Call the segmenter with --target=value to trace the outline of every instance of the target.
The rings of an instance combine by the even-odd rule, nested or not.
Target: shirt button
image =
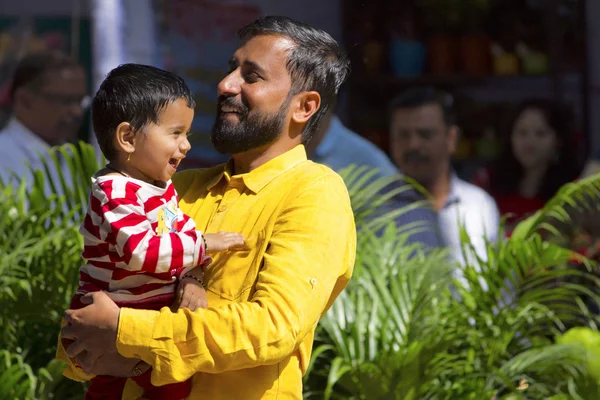
[[[316,285],[317,281],[317,279],[313,277],[314,278],[311,278],[310,282],[313,287]]]
[[[223,212],[228,208],[225,205],[221,205],[218,209],[217,211],[219,212]]]

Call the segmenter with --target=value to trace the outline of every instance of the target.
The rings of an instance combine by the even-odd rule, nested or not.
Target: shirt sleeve
[[[482,200],[481,209],[481,228],[476,230],[477,234],[470,233],[469,231],[471,242],[477,254],[484,259],[487,259],[487,249],[486,242],[495,243],[498,239],[498,234],[500,226],[500,215],[494,199],[486,193],[484,193],[485,195]]]
[[[486,236],[489,241],[494,242],[498,240],[498,234],[500,227],[500,214],[497,206],[495,200],[491,196],[487,196],[486,206],[487,205],[485,214],[487,215],[487,219],[485,222],[486,232]]]
[[[356,233],[349,198],[343,181],[336,174],[321,179],[310,187],[303,188],[295,199],[291,200],[276,221],[256,284],[254,293],[249,301],[193,312],[183,309],[174,314],[166,308],[160,311],[121,309],[117,345],[118,351],[126,357],[140,358],[153,366],[152,381],[155,385],[184,381],[198,372],[216,373],[277,363],[290,355],[314,328],[323,314],[347,283],[352,272],[356,246]]]
[[[0,159],[3,161],[0,165],[0,178],[5,186],[14,185],[12,186],[18,187],[22,178],[25,178],[30,186],[31,186],[33,179],[31,172],[26,167],[22,160],[17,159],[7,152],[0,152]]]
[[[203,261],[205,256],[202,236],[202,232],[191,229],[179,232],[169,232],[158,235],[153,229],[142,204],[133,185],[126,185],[124,190],[120,190],[118,195],[112,195],[118,190],[110,190],[110,186],[106,187],[100,186],[92,192],[90,211],[86,217],[83,227],[87,234],[99,237],[103,241],[113,244],[115,250],[122,258],[126,265],[127,270],[151,273],[163,273],[176,269],[179,276]],[[98,248],[97,246],[84,246],[83,258],[93,258]]]

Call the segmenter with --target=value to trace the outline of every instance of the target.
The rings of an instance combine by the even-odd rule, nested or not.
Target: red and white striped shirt
[[[123,176],[110,175],[92,177],[92,187],[88,212],[80,230],[84,240],[83,258],[88,262],[80,268],[80,281],[77,295],[100,290],[105,291],[119,306],[162,302],[166,304],[173,300],[177,280],[194,267],[208,264],[211,260],[205,253],[202,232],[196,230],[194,221],[179,210],[177,194],[171,181],[166,182],[166,188],[161,188],[139,180]]]

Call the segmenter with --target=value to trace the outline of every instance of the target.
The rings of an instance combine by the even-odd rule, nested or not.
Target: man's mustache
[[[78,117],[73,117],[71,118],[65,118],[63,119],[59,122],[61,126],[66,127],[74,127],[78,128],[83,123],[83,119]]]
[[[416,151],[412,151],[410,152],[406,152],[403,156],[403,161],[407,163],[415,163],[426,162],[430,160],[429,156],[420,152]]]
[[[219,96],[218,101],[218,110],[221,111],[225,106],[228,110],[232,110],[238,114],[243,117],[247,116],[248,112],[248,107],[241,102],[236,101],[233,97]]]

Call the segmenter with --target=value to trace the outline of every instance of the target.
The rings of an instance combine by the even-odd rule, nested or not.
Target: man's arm
[[[18,187],[22,179],[27,179],[28,184],[31,186],[33,180],[32,176],[25,167],[24,162],[16,158],[7,151],[0,151],[0,178],[4,184],[4,186],[8,186],[12,183],[14,187]],[[0,187],[2,187],[1,182]]]
[[[264,258],[264,266],[259,274],[255,293],[248,302],[231,304],[223,307],[196,311],[180,310],[175,314],[165,308],[161,312],[121,308],[117,344],[119,352],[126,357],[140,358],[153,366],[153,384],[163,384],[186,380],[197,372],[215,373],[276,363],[290,355],[307,334],[313,330],[324,311],[332,295],[337,296],[347,282],[353,266],[356,239],[353,217],[347,192],[342,180],[333,174],[321,179],[311,186],[298,191],[299,195],[291,201],[279,217]]]

